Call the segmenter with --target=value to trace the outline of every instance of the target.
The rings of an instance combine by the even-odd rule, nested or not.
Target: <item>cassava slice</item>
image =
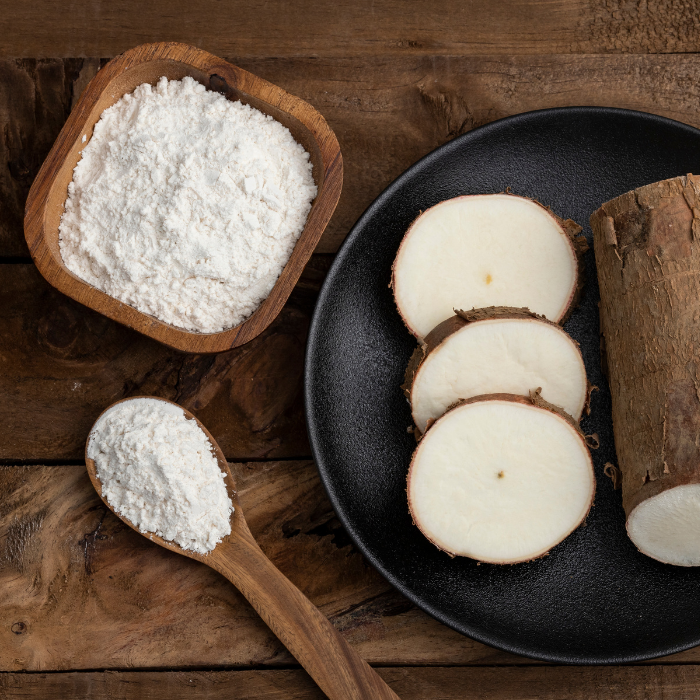
[[[641,552],[663,562],[683,566],[700,566],[700,177],[688,175],[643,186],[606,203],[591,216],[600,289],[600,315],[612,401],[614,435],[622,481],[622,494],[629,536]]]
[[[525,309],[491,307],[472,311],[457,311],[456,315],[444,321],[428,334],[423,345],[418,347],[408,366],[404,388],[411,405],[414,422],[420,432],[425,432],[429,420],[437,420],[455,401],[489,393],[509,393],[527,395],[532,388],[541,387],[543,398],[562,408],[576,419],[580,418],[588,397],[588,384],[584,364],[578,345],[559,326]]]
[[[585,247],[585,239],[578,236],[582,228],[570,220],[563,220],[535,201],[509,194],[463,196],[444,201],[423,212],[408,229],[400,246],[393,266],[392,285],[397,308],[409,330],[421,340],[440,323],[451,316],[454,308],[472,309],[493,306],[525,307],[555,322],[562,321],[573,304],[582,283],[579,267],[579,254]]]
[[[585,518],[592,504],[595,483],[591,458],[583,436],[572,419],[534,395],[530,398],[508,394],[493,394],[467,400],[454,407],[430,427],[414,453],[408,476],[408,501],[413,520],[427,538],[448,554],[471,557],[483,562],[507,564],[531,560],[546,553],[571,533]]]

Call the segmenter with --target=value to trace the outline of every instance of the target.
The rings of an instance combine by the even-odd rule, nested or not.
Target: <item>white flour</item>
[[[283,125],[251,107],[230,101],[188,77],[176,82],[162,77],[155,88],[145,83],[104,111],[75,169],[59,230],[60,251],[65,264],[76,276],[120,300],[177,327],[207,333],[234,327],[251,315],[272,289],[304,227],[316,190],[308,154]]]
[[[102,416],[93,429],[88,445],[88,456],[95,461],[97,475],[102,483],[102,494],[116,512],[130,520],[141,532],[152,532],[189,550],[202,553],[212,550],[220,540],[231,532],[229,520],[233,507],[225,486],[224,477],[206,436],[194,420],[187,419],[181,407],[154,399],[133,399],[116,405]]]

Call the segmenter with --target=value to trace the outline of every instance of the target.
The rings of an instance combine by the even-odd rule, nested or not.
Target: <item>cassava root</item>
[[[628,533],[640,551],[663,562],[685,566],[700,566],[700,177],[687,175],[647,185],[603,204],[591,217],[601,298],[600,311],[608,377],[611,391],[614,432],[622,483],[622,492]]]

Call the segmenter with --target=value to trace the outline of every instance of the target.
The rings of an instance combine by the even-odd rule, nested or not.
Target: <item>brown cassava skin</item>
[[[455,309],[455,315],[444,321],[434,328],[412,354],[406,369],[404,383],[401,387],[407,399],[412,404],[411,392],[416,375],[422,364],[427,358],[434,351],[453,334],[471,323],[485,320],[504,319],[534,319],[551,325],[561,330],[560,325],[548,320],[545,316],[534,313],[527,308],[503,307],[492,306],[480,309],[473,309],[469,311]],[[585,403],[582,410],[587,413],[589,412],[590,395],[593,388],[588,382],[588,389]],[[422,437],[421,431],[416,427],[414,431],[417,441]],[[577,348],[579,344],[574,341]]]
[[[462,406],[478,402],[496,400],[507,401],[550,411],[563,419],[573,427],[580,437],[584,445],[588,449],[586,438],[577,421],[564,410],[544,400],[540,394],[540,388],[530,392],[530,396],[523,396],[514,394],[500,393],[486,394],[459,401],[452,405],[438,421],[433,421],[428,427],[425,434],[440,420],[452,411]],[[461,555],[449,551],[443,548],[427,535],[416,520],[409,495],[408,502],[409,511],[413,523],[430,542],[453,558]],[[580,522],[571,532],[578,528],[586,521],[587,515],[594,503],[596,487],[595,477],[593,479],[593,489],[589,506],[584,516]],[[413,453],[407,477],[407,494],[410,494],[410,487],[415,458],[419,447]],[[548,550],[529,560],[514,562],[502,562],[494,561],[488,562],[493,564],[516,563],[521,563],[538,559],[547,555],[551,549],[561,543],[565,538]],[[590,466],[593,474],[593,464],[591,459]]]
[[[673,487],[700,481],[700,177],[687,175],[644,186],[603,204],[591,217],[600,290],[600,315],[612,401],[613,426],[619,464],[622,475],[623,505],[627,516],[643,501]]]
[[[571,219],[563,219],[557,215],[547,206],[534,199],[517,195],[508,190],[497,194],[504,194],[528,200],[536,204],[552,216],[562,229],[571,248],[577,263],[575,283],[569,301],[560,318],[551,320],[562,325],[569,317],[579,301],[583,290],[585,280],[583,255],[589,248],[585,237],[581,235],[582,227]],[[396,288],[395,269],[401,250],[411,231],[417,222],[426,212],[448,200],[444,200],[425,211],[422,211],[410,225],[400,244],[392,266],[390,286],[394,291]],[[399,315],[410,333],[418,338],[419,336],[411,327],[403,315],[394,294],[394,298]],[[488,195],[462,195],[462,197],[489,196]]]

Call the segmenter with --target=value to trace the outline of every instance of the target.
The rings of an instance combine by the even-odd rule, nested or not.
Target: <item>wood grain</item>
[[[637,52],[692,52],[700,47],[697,7],[691,0],[656,0],[642,3],[632,0],[507,0],[497,3],[486,0],[444,0],[437,4],[419,0],[342,0],[333,3],[235,0],[230,2],[173,0],[166,5],[125,0],[100,3],[53,2],[42,0],[26,3],[3,0],[0,9],[1,55],[27,57],[102,55],[111,57],[141,42],[180,40],[222,55],[281,56],[373,55],[390,50],[400,54],[513,54]]]
[[[27,256],[29,250],[18,234],[22,232],[24,204],[32,182],[71,109],[71,90],[78,79],[83,60],[39,60],[0,61],[0,256]]]
[[[461,133],[504,116],[541,108],[586,104],[646,110],[700,127],[700,55],[630,55],[606,56],[574,55],[522,56],[434,56],[379,54],[370,60],[359,57],[269,58],[230,57],[231,61],[311,103],[325,117],[339,138],[344,160],[345,180],[339,205],[316,251],[335,252],[360,214],[391,181],[422,156]],[[0,224],[0,255],[27,255],[20,223],[27,189],[65,116],[66,107],[95,72],[100,60],[87,59],[75,61],[0,61],[0,74],[8,85],[7,91],[0,90],[0,149],[14,149],[17,139],[11,134],[26,134],[21,151],[25,171],[0,157],[0,205],[4,207]],[[44,91],[60,104],[47,113],[48,97],[43,98]]]
[[[173,400],[193,411],[211,431],[229,459],[300,457],[309,455],[302,401],[303,358],[307,330],[316,294],[330,259],[324,255],[313,258],[280,316],[262,335],[239,349],[216,355],[189,355],[174,351],[91,311],[53,290],[30,264],[0,264],[0,460],[81,460],[88,430],[101,411],[117,399],[140,394],[156,395]]]
[[[25,204],[24,233],[30,253],[41,274],[59,291],[106,316],[176,349],[192,353],[216,353],[244,345],[264,331],[280,312],[319,241],[336,207],[342,187],[343,163],[337,139],[325,120],[310,104],[286,92],[279,87],[212,54],[181,43],[164,42],[139,46],[118,56],[102,68],[88,84],[70,114],[32,184]],[[306,150],[312,163],[317,192],[300,235],[287,261],[269,293],[249,318],[236,326],[214,333],[194,333],[167,323],[118,300],[72,274],[64,263],[59,246],[59,227],[74,169],[81,157],[84,140],[89,139],[103,111],[144,82],[155,85],[162,76],[178,80],[187,76],[230,99],[248,104],[283,124]]]
[[[379,668],[378,673],[403,700],[693,700],[700,685],[700,666],[587,667],[425,668]],[[0,674],[0,698],[9,700],[19,698],[43,700],[48,697],[90,698],[94,700],[143,700],[196,700],[200,698],[211,700],[323,700],[323,696],[302,670],[193,671],[171,672],[102,672],[46,674]]]
[[[108,511],[94,492],[83,466],[64,467],[7,467],[0,469],[0,645],[0,670],[52,670],[100,668],[277,665],[294,661],[232,585],[209,568],[161,548],[131,530]],[[253,535],[272,562],[319,607],[364,659],[377,663],[451,663],[524,661],[470,641],[427,617],[398,595],[373,571],[351,545],[332,512],[312,463],[300,461],[233,464],[241,504]]]

